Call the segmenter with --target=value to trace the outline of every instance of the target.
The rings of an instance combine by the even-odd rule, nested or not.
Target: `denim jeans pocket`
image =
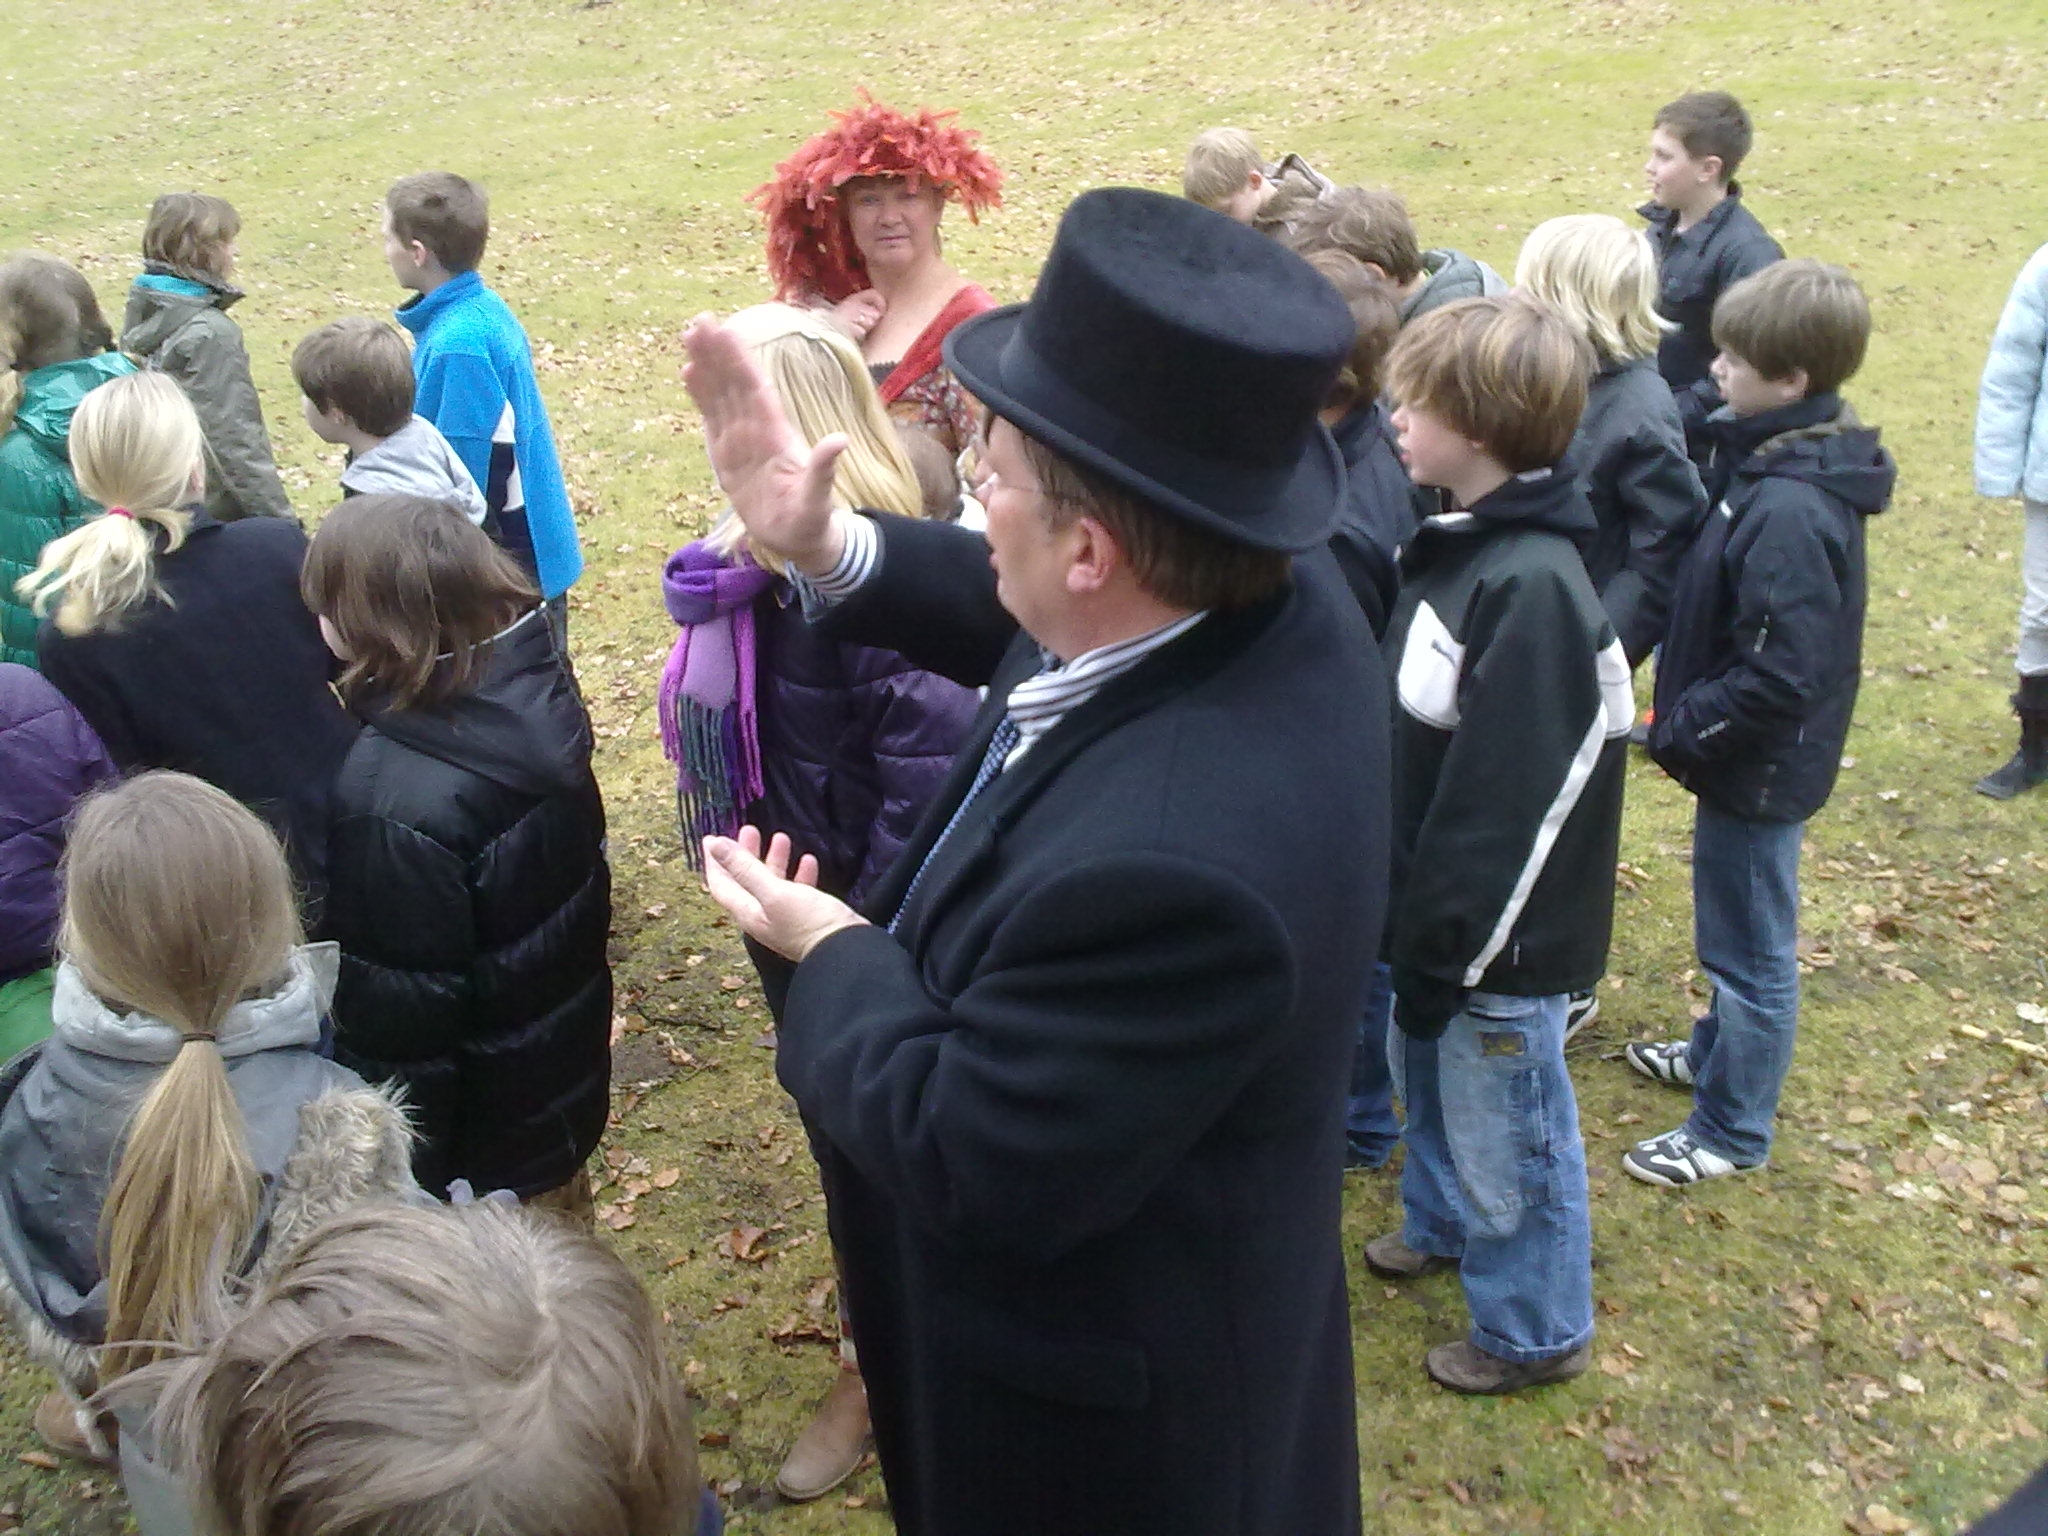
[[[1550,1201],[1553,1179],[1548,1073],[1541,1051],[1537,1000],[1475,993],[1439,1043],[1439,1068],[1446,1140],[1477,1236],[1502,1239],[1518,1227],[1523,1212]]]

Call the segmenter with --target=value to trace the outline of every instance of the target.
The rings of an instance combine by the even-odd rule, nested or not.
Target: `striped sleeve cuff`
[[[829,571],[814,577],[792,571],[792,580],[798,591],[806,618],[815,617],[850,596],[872,576],[880,557],[879,534],[872,519],[856,514],[834,514],[842,517],[844,544],[841,556]]]

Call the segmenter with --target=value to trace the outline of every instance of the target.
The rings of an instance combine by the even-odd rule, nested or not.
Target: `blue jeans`
[[[1383,962],[1375,965],[1372,985],[1360,1019],[1349,1093],[1346,1124],[1347,1160],[1351,1166],[1377,1168],[1385,1164],[1400,1137],[1400,1128],[1393,1109],[1393,1089],[1388,1044],[1392,1021],[1393,998],[1390,967]]]
[[[1524,998],[1474,992],[1440,1038],[1426,1041],[1395,1032],[1389,1051],[1406,1110],[1403,1241],[1419,1253],[1457,1258],[1476,1347],[1519,1364],[1551,1359],[1584,1345],[1593,1335],[1589,1192],[1575,1099],[1562,1052],[1567,997]]]
[[[1696,817],[1693,870],[1696,945],[1700,962],[1714,989],[1709,1013],[1695,1024],[1687,1057],[1694,1076],[1694,1106],[1686,1128],[1699,1143],[1741,1165],[1761,1164],[1769,1155],[1778,1099],[1792,1059],[1798,1012],[1799,982],[1796,952],[1799,860],[1805,824],[1753,821],[1731,816],[1701,802]]]

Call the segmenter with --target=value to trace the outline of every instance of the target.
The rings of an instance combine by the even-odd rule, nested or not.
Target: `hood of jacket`
[[[1597,523],[1571,463],[1566,462],[1516,475],[1467,509],[1430,519],[1428,524],[1450,530],[1489,524],[1560,533],[1583,545],[1597,533]]]
[[[524,794],[543,795],[576,784],[587,772],[592,743],[588,718],[565,663],[560,659],[543,608],[535,608],[494,639],[484,677],[473,691],[460,695],[440,710],[365,710],[364,722],[395,742]]]
[[[152,261],[130,289],[121,332],[124,349],[146,356],[155,354],[165,342],[202,310],[227,309],[243,296],[240,289],[212,280],[202,281],[189,273]]]
[[[1863,426],[1850,405],[1829,393],[1749,417],[1737,417],[1726,406],[1708,418],[1718,451],[1729,452],[1736,481],[1749,481],[1767,476],[1787,478],[1818,487],[1866,517],[1886,511],[1897,477],[1897,464],[1880,442],[1878,430]]]
[[[481,525],[487,514],[487,504],[470,473],[440,431],[423,417],[415,416],[395,433],[356,458],[341,472],[340,481],[345,490],[359,494],[397,493],[448,501],[460,507],[470,520]]]
[[[288,1047],[312,1048],[320,1040],[321,1022],[331,1003],[340,970],[340,948],[332,942],[299,946],[292,954],[284,980],[271,993],[235,1004],[220,1024],[217,1043],[223,1057],[230,1059]],[[117,1010],[92,992],[75,966],[66,960],[58,968],[52,1000],[53,1037],[77,1051],[114,1060],[156,1066],[168,1064],[180,1050],[180,1033],[175,1027],[144,1013]]]
[[[1423,254],[1422,263],[1426,281],[1400,308],[1403,324],[1434,309],[1455,301],[1504,291],[1507,285],[1490,267],[1462,251],[1446,248],[1430,249]]]
[[[68,463],[68,438],[73,415],[86,394],[109,380],[136,371],[134,363],[118,351],[46,366],[24,375],[21,383],[22,395],[13,423],[55,457]]]

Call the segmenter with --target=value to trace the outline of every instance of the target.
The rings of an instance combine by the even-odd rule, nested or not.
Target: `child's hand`
[[[705,870],[711,894],[747,935],[791,961],[800,963],[819,942],[844,928],[866,925],[866,920],[841,901],[816,889],[818,866],[815,856],[803,854],[792,877],[789,871],[792,846],[786,834],[775,833],[763,855],[760,831],[753,826],[742,827],[736,840],[717,837],[705,839]]]
[[[856,293],[830,307],[827,312],[835,324],[857,343],[865,339],[886,312],[886,301],[877,290],[867,289]]]

